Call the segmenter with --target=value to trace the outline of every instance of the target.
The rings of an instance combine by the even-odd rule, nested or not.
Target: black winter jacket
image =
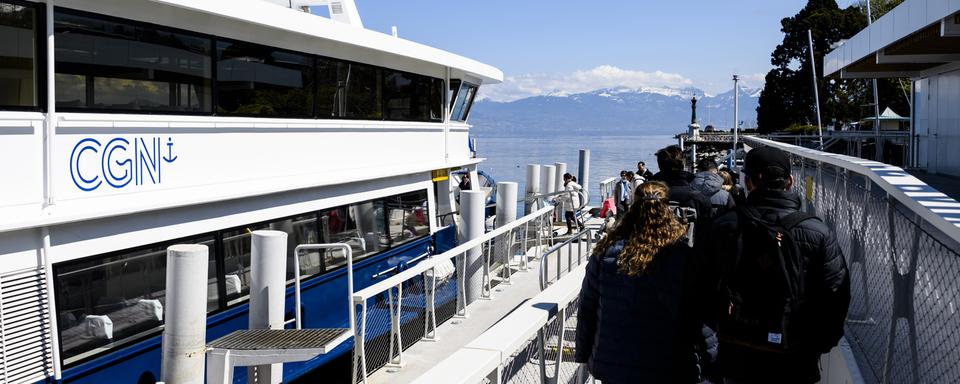
[[[810,219],[802,222],[791,230],[792,238],[797,242],[804,259],[805,300],[801,310],[803,324],[808,324],[802,334],[791,337],[808,341],[800,351],[792,354],[761,352],[724,342],[723,329],[716,329],[720,339],[718,360],[722,374],[729,378],[753,382],[810,383],[819,381],[819,357],[836,345],[843,334],[844,321],[850,298],[849,275],[844,257],[833,233],[820,219]],[[723,271],[730,271],[738,256],[738,213],[734,211],[718,217],[710,230],[709,247],[712,251],[704,262],[715,263],[713,269],[722,273],[711,280],[702,276],[700,283],[709,285],[715,295],[712,307],[714,320],[726,315],[729,302],[723,293]],[[791,192],[755,190],[747,196],[746,204],[754,206],[764,218],[772,222],[800,209],[800,196]]]
[[[669,199],[678,203],[682,206],[695,208],[698,216],[697,225],[701,227],[709,222],[711,217],[712,205],[709,198],[691,186],[691,183],[695,177],[692,173],[681,171],[661,171],[653,176],[653,180],[662,182],[668,185],[669,189]]]
[[[646,273],[632,277],[619,273],[616,260],[625,242],[619,241],[601,256],[592,255],[589,260],[580,296],[576,336],[576,361],[586,363],[593,376],[606,384],[631,383],[695,383],[696,368],[693,358],[693,344],[697,338],[702,338],[700,324],[691,314],[691,289],[686,288],[692,259],[692,250],[681,241],[666,248],[656,255]]]

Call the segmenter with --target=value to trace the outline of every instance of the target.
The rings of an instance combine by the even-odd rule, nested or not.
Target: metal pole
[[[48,62],[46,66],[46,89],[47,93],[46,102],[46,116],[43,135],[44,153],[43,208],[45,212],[55,204],[54,164],[54,140],[56,132],[57,119],[56,112],[56,83],[54,62],[55,58],[55,49],[54,0],[47,0],[45,5],[46,45],[46,55]],[[60,369],[56,368],[55,372],[56,378],[60,379]],[[60,363],[55,363],[58,367]]]
[[[584,191],[586,194],[586,199],[588,203],[590,199],[589,186],[590,151],[589,149],[580,149],[579,152],[578,177],[578,184],[584,187]]]
[[[249,329],[284,329],[284,315],[286,280],[287,240],[288,234],[282,231],[268,230],[252,231],[251,239],[249,318]],[[268,364],[248,368],[248,384],[263,383],[279,384],[282,380],[282,364]]]
[[[541,181],[541,185],[540,192],[545,195],[550,194],[556,191],[556,167],[553,165],[542,165]]]
[[[515,182],[498,182],[496,195],[497,199],[496,208],[496,227],[500,227],[516,220],[517,216],[517,206],[518,184]]]
[[[817,119],[819,142],[819,149],[823,150],[823,141],[822,130],[821,115],[817,80],[816,65],[813,45],[812,34],[811,30],[808,29],[808,39],[811,62],[811,70],[813,82],[813,86]]]
[[[161,380],[168,383],[185,384],[203,384],[205,376],[206,340],[206,299],[208,267],[208,246],[196,244],[180,244],[171,246],[167,250],[165,326],[162,335],[162,353]]]
[[[733,75],[734,87],[734,114],[733,135],[732,150],[729,162],[728,167],[735,172],[737,164],[736,159],[738,139],[739,123],[739,76],[735,74]]]
[[[484,218],[485,192],[478,190],[461,191],[461,215],[464,228],[464,238],[460,241],[465,242],[481,237],[485,231]],[[464,274],[466,280],[464,285],[465,301],[464,306],[468,305],[481,296],[483,281],[482,268],[483,264],[482,245],[466,251]]]
[[[874,160],[881,161],[881,157],[882,153],[880,139],[880,111],[879,106],[878,83],[877,79],[875,77],[872,81],[873,95],[873,100],[875,116],[874,122],[875,154]],[[872,16],[872,9],[870,0],[866,0],[868,22],[868,26],[872,24],[873,19]]]

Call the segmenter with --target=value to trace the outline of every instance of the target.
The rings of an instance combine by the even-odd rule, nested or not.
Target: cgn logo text
[[[93,138],[82,139],[74,147],[70,156],[70,174],[75,186],[84,191],[93,191],[101,187],[123,188],[130,185],[162,184],[162,168],[165,163],[173,163],[179,157],[174,155],[172,138],[168,137],[164,143],[159,137],[139,137],[129,138],[117,137],[102,142]]]

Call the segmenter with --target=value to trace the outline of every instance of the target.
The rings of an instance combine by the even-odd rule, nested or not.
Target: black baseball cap
[[[789,175],[791,171],[791,165],[789,157],[786,152],[774,147],[767,146],[752,149],[746,154],[743,172],[750,176],[771,175],[776,177]]]

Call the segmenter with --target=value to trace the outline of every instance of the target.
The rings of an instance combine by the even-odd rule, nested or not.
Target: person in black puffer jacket
[[[589,259],[580,297],[577,319],[575,361],[587,364],[592,375],[606,384],[631,383],[695,383],[699,381],[694,346],[703,337],[692,299],[691,289],[693,252],[684,239],[686,228],[668,207],[668,187],[661,182],[646,182],[637,189],[634,203],[626,214],[598,245]]]
[[[849,274],[842,252],[832,231],[819,219],[811,218],[800,222],[790,230],[790,237],[797,245],[802,258],[804,295],[795,317],[793,340],[799,340],[794,350],[785,353],[753,348],[726,337],[722,325],[717,331],[720,340],[718,364],[726,383],[814,383],[820,380],[819,357],[837,344],[843,334],[844,321],[850,300],[850,287]],[[761,147],[748,152],[745,163],[746,185],[749,192],[745,204],[755,209],[764,221],[776,222],[801,209],[800,196],[790,190],[794,181],[790,173],[791,164],[786,154],[774,147]],[[706,269],[722,271],[720,276],[708,279],[701,275],[701,283],[714,284],[712,315],[707,324],[714,324],[731,315],[732,301],[725,294],[725,276],[730,276],[741,257],[739,222],[746,217],[734,210],[717,218],[711,227],[708,248],[713,250],[717,264]]]
[[[685,162],[683,152],[678,146],[672,145],[659,150],[656,154],[658,165],[661,171],[653,176],[653,180],[665,183],[670,189],[669,201],[677,202],[680,206],[694,208],[697,212],[697,232],[708,224],[712,216],[712,205],[709,198],[692,187],[691,183],[695,177],[692,173],[684,171]]]

